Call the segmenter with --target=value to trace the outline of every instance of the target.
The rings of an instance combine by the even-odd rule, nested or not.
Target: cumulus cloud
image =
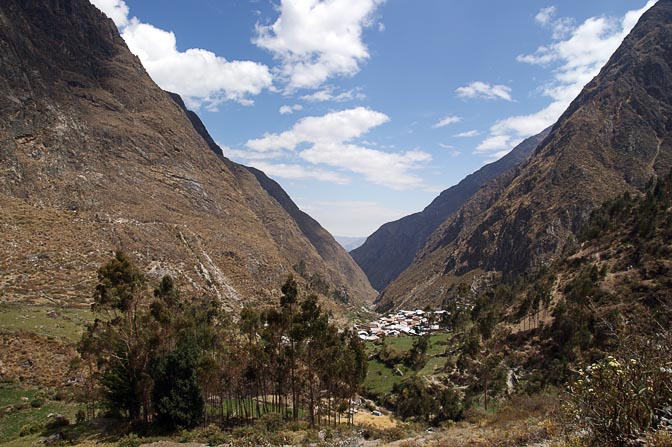
[[[457,138],[466,138],[478,136],[480,135],[480,132],[476,130],[468,130],[470,131],[461,132],[454,135],[453,136]]]
[[[462,121],[462,117],[452,115],[448,115],[440,120],[431,127],[435,128],[439,128]]]
[[[160,29],[150,24],[140,22],[137,18],[129,16],[129,9],[123,0],[91,0],[93,4],[111,17],[117,25],[131,52],[138,56],[151,77],[161,88],[180,94],[190,108],[197,108],[203,104],[212,110],[225,101],[235,101],[244,105],[251,105],[253,102],[250,96],[258,95],[263,89],[272,87],[273,77],[268,67],[260,63],[249,61],[230,61],[207,50],[194,48],[182,52],[178,50],[174,33]]]
[[[335,112],[318,117],[305,117],[298,121],[290,130],[277,134],[268,134],[261,138],[247,141],[246,145],[253,150],[264,151],[279,149],[293,150],[302,142],[315,143],[328,143],[349,141],[365,134],[371,129],[389,121],[389,117],[385,114],[362,107]]]
[[[629,11],[622,17],[592,17],[577,26],[572,18],[555,18],[556,8],[543,8],[535,18],[536,22],[552,31],[552,43],[540,47],[533,53],[520,55],[516,58],[519,62],[550,67],[553,71],[553,78],[543,89],[543,94],[552,100],[550,104],[534,113],[509,117],[495,123],[490,130],[490,136],[477,147],[476,152],[483,153],[494,150],[505,150],[515,146],[514,142],[538,133],[555,122],[587,83],[595,76],[631,30],[645,11],[655,4],[656,0],[650,0],[642,8]]]
[[[362,175],[370,182],[396,189],[409,189],[423,186],[425,182],[411,171],[418,168],[421,164],[431,160],[431,155],[418,149],[400,153],[392,153],[369,148],[351,142],[366,134],[372,129],[389,121],[388,115],[361,107],[357,108],[334,112],[318,117],[308,117],[300,119],[290,130],[280,133],[265,135],[261,138],[247,141],[246,146],[253,151],[263,152],[280,150],[294,152],[303,160],[315,165],[325,165]]]
[[[291,114],[295,112],[296,111],[301,111],[303,108],[303,106],[299,104],[296,104],[292,105],[284,105],[280,107],[279,112],[281,114]]]
[[[280,76],[286,83],[288,92],[303,88],[317,88],[333,76],[352,76],[360,70],[360,65],[369,58],[369,52],[362,39],[363,29],[374,24],[373,17],[377,8],[384,0],[282,0],[279,6],[280,15],[275,22],[269,25],[257,24],[256,29],[257,36],[252,41],[258,46],[271,52],[281,64],[278,70]]]
[[[455,91],[458,97],[467,98],[494,99],[502,99],[508,101],[512,101],[511,92],[511,88],[505,85],[493,85],[479,81],[474,81],[467,85],[457,88]]]
[[[423,180],[409,171],[418,167],[419,163],[431,161],[431,154],[418,150],[412,150],[401,154],[385,152],[351,144],[330,143],[332,144],[316,144],[300,154],[302,158],[314,164],[323,164],[348,170],[362,175],[372,183],[386,186],[396,190],[401,190],[417,188],[424,185]]]

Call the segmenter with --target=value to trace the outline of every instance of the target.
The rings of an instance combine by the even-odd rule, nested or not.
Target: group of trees
[[[431,385],[420,376],[413,375],[400,383],[395,385],[393,391],[397,395],[395,408],[399,416],[405,419],[412,418],[435,424],[448,420],[461,420],[468,404],[454,387],[443,385]]]
[[[267,413],[278,413],[289,419],[307,418],[311,424],[336,423],[342,413],[347,413],[366,375],[367,359],[361,341],[351,332],[340,332],[322,310],[314,294],[300,301],[296,281],[290,276],[283,286],[280,305],[276,307],[243,309],[238,324],[234,324],[216,301],[205,298],[186,299],[181,297],[173,280],[166,276],[151,294],[145,278],[123,253],[117,253],[113,259],[99,269],[93,309],[98,318],[86,328],[78,347],[90,374],[86,389],[90,416],[100,403],[119,416],[135,422],[157,423],[167,428],[192,427],[207,421],[217,421],[233,424],[258,418]]]

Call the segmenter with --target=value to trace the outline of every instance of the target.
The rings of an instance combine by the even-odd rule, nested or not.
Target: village
[[[442,328],[439,323],[447,311],[443,310],[428,311],[420,310],[400,310],[397,312],[386,315],[373,322],[365,324],[355,325],[354,328],[360,339],[367,341],[376,341],[385,337],[412,336],[418,336],[426,334],[430,332],[438,331]]]

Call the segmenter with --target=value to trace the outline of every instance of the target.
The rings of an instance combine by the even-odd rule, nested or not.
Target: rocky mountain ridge
[[[672,166],[672,144],[670,140],[672,108],[672,0],[661,0],[646,13],[598,75],[583,90],[553,127],[550,134],[530,158],[513,172],[483,188],[435,231],[412,265],[399,276],[378,298],[378,309],[398,307],[406,303],[439,304],[450,297],[452,288],[459,282],[475,283],[494,273],[509,275],[528,273],[551,263],[561,255],[567,244],[596,207],[606,200],[628,191],[634,193],[643,190],[650,178],[666,174]]]
[[[97,266],[116,249],[124,249],[153,278],[172,273],[189,293],[206,293],[219,297],[230,309],[237,309],[247,303],[273,299],[286,276],[301,262],[312,276],[319,276],[331,290],[320,289],[328,299],[335,290],[342,301],[344,288],[350,303],[367,303],[376,295],[358,266],[321,226],[298,209],[280,187],[261,173],[229,161],[214,149],[202,123],[151,80],[137,58],[130,53],[113,23],[86,0],[7,0],[0,5],[0,192],[1,261],[0,296],[7,301],[51,301],[61,303],[85,303],[91,295]]]

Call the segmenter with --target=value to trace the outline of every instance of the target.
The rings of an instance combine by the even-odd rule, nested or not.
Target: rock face
[[[558,258],[567,244],[594,208],[606,200],[627,191],[640,192],[650,178],[666,174],[672,167],[672,34],[672,0],[661,0],[647,12],[598,75],[583,90],[553,127],[549,135],[525,163],[483,188],[434,232],[411,266],[392,283],[377,300],[379,309],[394,308],[409,302],[439,304],[449,296],[450,287],[461,281],[470,282],[484,272],[499,272],[513,275],[531,271]]]
[[[260,172],[236,164],[224,158],[197,117],[153,83],[137,58],[129,52],[114,24],[86,0],[2,0],[0,6],[0,298],[4,300],[82,302],[89,300],[98,264],[107,260],[114,249],[124,249],[152,278],[172,273],[187,291],[216,295],[233,310],[250,301],[271,299],[294,266],[301,264],[305,276],[320,276],[331,288],[319,290],[329,298],[334,290],[354,304],[370,302],[376,294],[357,265],[322,227],[298,209],[279,186]]]
[[[412,263],[415,256],[424,245],[429,237],[451,214],[455,212],[485,184],[524,161],[547,135],[550,129],[546,129],[538,135],[528,138],[516,147],[511,152],[495,162],[489,164],[463,179],[460,183],[444,191],[422,211],[385,224],[370,236],[362,246],[352,251],[351,255],[366,274],[375,289],[382,290]]]

